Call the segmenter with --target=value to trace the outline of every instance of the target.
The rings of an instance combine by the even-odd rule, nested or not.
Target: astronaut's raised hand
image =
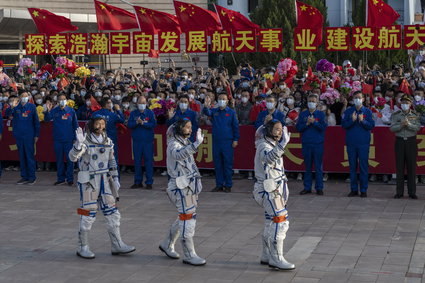
[[[115,177],[114,179],[114,183],[117,190],[121,189],[120,188],[120,183],[118,177]]]
[[[290,139],[290,132],[289,134],[288,129],[285,125],[283,128],[282,138],[280,142],[280,143],[284,148],[289,143]]]
[[[83,143],[86,138],[86,133],[84,133],[81,127],[78,127],[75,133],[76,133],[77,147],[80,148],[81,148],[82,143]]]
[[[204,138],[204,134],[203,134],[201,129],[199,128],[198,128],[196,136],[196,142],[194,143],[197,148],[201,143],[202,145]]]

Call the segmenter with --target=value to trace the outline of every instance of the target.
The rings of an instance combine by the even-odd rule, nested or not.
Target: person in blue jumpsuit
[[[139,96],[137,104],[138,109],[132,111],[128,120],[128,126],[132,131],[133,153],[134,159],[135,173],[134,184],[130,187],[133,189],[144,187],[143,186],[142,158],[143,159],[146,173],[146,189],[152,189],[153,181],[153,168],[154,146],[154,129],[156,125],[155,115],[154,115],[153,111],[147,108],[147,102],[145,96]]]
[[[177,110],[171,109],[168,114],[167,126],[169,127],[170,126],[177,121],[183,118],[186,118],[190,120],[192,125],[192,134],[190,138],[191,142],[195,142],[195,139],[196,133],[199,127],[198,124],[198,116],[197,112],[193,111],[194,110],[189,109],[189,96],[187,95],[182,95],[179,97],[179,101]]]
[[[91,99],[91,94],[86,94],[84,97],[84,105],[80,106],[77,111],[77,116],[78,120],[89,120],[91,117],[93,113],[92,109],[91,108],[91,102],[90,97]]]
[[[314,167],[316,172],[315,177],[315,190],[318,195],[323,195],[323,170],[322,166],[323,164],[324,142],[325,132],[327,125],[325,118],[325,113],[317,109],[318,97],[315,93],[308,96],[308,110],[302,111],[299,116],[296,126],[296,128],[302,135],[302,152],[306,169],[304,177],[304,189],[299,193],[302,195],[311,193],[312,187],[312,164],[314,161]]]
[[[68,154],[72,148],[75,137],[75,132],[78,127],[77,117],[75,112],[72,108],[67,106],[67,101],[65,93],[58,96],[58,106],[52,109],[52,104],[49,102],[45,103],[48,110],[45,113],[45,122],[53,121],[53,131],[54,149],[56,157],[57,167],[57,180],[53,185],[61,185],[66,183],[71,186],[73,183],[73,164],[69,158]],[[66,167],[64,161],[64,156],[66,156]]]
[[[3,129],[3,119],[1,111],[0,112],[0,143],[2,139]],[[0,179],[1,177],[2,173],[2,169],[1,158],[0,160]]]
[[[356,91],[353,95],[354,106],[350,107],[344,112],[342,120],[342,126],[346,131],[346,146],[348,155],[350,171],[350,180],[351,192],[347,195],[350,197],[358,196],[357,166],[359,163],[360,171],[360,197],[367,197],[368,181],[368,163],[371,135],[371,131],[374,127],[375,123],[373,119],[371,110],[363,106],[364,97],[362,91]]]
[[[24,184],[33,185],[36,181],[35,170],[36,172],[35,149],[35,145],[38,139],[40,131],[40,124],[35,104],[29,103],[29,94],[25,91],[20,94],[20,103],[18,99],[13,99],[11,102],[11,107],[6,110],[6,116],[12,116],[12,125],[13,129],[12,133],[15,138],[19,154],[21,173],[21,178],[16,184]]]
[[[92,114],[92,117],[99,116],[103,117],[107,122],[106,126],[107,136],[113,141],[114,147],[114,153],[117,164],[118,164],[118,146],[117,123],[124,123],[125,119],[124,115],[120,108],[118,104],[113,105],[111,98],[104,98],[101,102],[102,109],[97,111]]]
[[[232,181],[233,168],[234,148],[238,145],[238,141],[240,137],[239,128],[236,112],[227,106],[228,99],[226,93],[221,93],[218,98],[218,108],[210,109],[211,101],[209,97],[206,99],[203,110],[203,113],[211,119],[213,127],[212,129],[213,145],[213,156],[216,178],[216,187],[211,191],[216,192],[220,191],[230,192],[233,184]]]
[[[265,124],[269,121],[274,119],[278,120],[283,124],[281,125],[285,126],[285,114],[282,112],[276,109],[276,97],[273,95],[268,95],[266,99],[266,104],[267,110],[261,111],[258,116],[256,121],[255,122],[255,128],[257,129],[261,126]]]

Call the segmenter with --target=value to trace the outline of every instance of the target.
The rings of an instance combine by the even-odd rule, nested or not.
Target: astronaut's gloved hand
[[[285,125],[283,128],[282,140],[281,138],[280,144],[281,146],[286,147],[287,143],[288,144],[290,140],[290,133],[289,133],[287,128]]]
[[[81,149],[81,146],[86,138],[86,134],[83,131],[81,127],[78,127],[76,131],[75,130],[77,143],[76,146],[77,149]]]
[[[117,190],[121,189],[120,188],[120,184],[119,179],[118,177],[114,177],[114,183]]]
[[[194,144],[197,148],[201,143],[202,145],[204,138],[204,134],[203,134],[201,129],[200,128],[197,130],[196,141],[195,140]]]

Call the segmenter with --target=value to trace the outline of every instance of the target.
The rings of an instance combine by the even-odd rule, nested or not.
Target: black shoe
[[[74,184],[74,182],[72,181],[68,182],[67,183],[68,186],[73,186]]]
[[[132,189],[136,189],[141,188],[144,186],[141,184],[134,184],[129,188]]]
[[[348,195],[348,197],[353,197],[358,196],[358,191],[351,191]]]
[[[22,185],[27,183],[29,181],[25,179],[20,179],[17,183],[18,185]]]
[[[216,187],[212,189],[211,192],[219,192],[223,191],[223,187]]]
[[[414,199],[418,199],[418,198],[416,194],[412,194],[408,196],[410,197],[408,198]]]
[[[230,193],[231,191],[231,187],[224,187],[223,190],[225,193]]]
[[[300,193],[300,195],[311,194],[311,190],[307,190],[303,189],[305,190],[300,191],[299,195]]]
[[[28,185],[34,185],[36,182],[36,180],[31,180],[33,181],[29,181],[24,184]]]
[[[58,181],[53,184],[56,186],[65,184],[65,181]]]
[[[367,193],[365,192],[361,192],[360,197],[362,198],[366,198],[367,197]]]
[[[152,184],[146,184],[146,188],[144,189],[150,190],[154,189],[153,188]]]
[[[316,193],[318,195],[323,195],[323,193],[324,195],[323,190],[317,190]]]
[[[403,197],[403,195],[399,194],[395,194],[394,197],[394,199],[399,199]]]

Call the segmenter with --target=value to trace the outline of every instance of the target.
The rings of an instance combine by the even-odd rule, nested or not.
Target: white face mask
[[[71,93],[70,97],[73,101],[75,98],[75,93]]]
[[[195,98],[193,94],[190,94],[189,96],[190,100],[193,100]]]
[[[144,111],[146,108],[146,104],[138,104],[138,108],[139,110]]]
[[[87,92],[85,90],[81,90],[80,92],[81,96],[85,96]],[[43,96],[43,91],[42,94]]]
[[[187,80],[189,78],[187,77],[189,76],[186,75],[182,76],[183,81],[184,80]]]
[[[267,102],[266,105],[267,109],[270,110],[271,110],[275,108],[275,103],[273,102]]]
[[[123,107],[127,109],[128,107],[129,109],[129,105],[130,104],[127,103],[123,104]]]
[[[312,110],[316,109],[317,104],[314,102],[308,102],[307,105],[308,103],[308,107],[311,111]]]
[[[286,101],[288,105],[293,105],[294,103],[294,99],[290,98],[289,97]]]
[[[38,103],[39,105],[43,103],[43,100],[41,99],[37,99],[36,101],[37,105]]]
[[[408,104],[403,103],[402,105],[401,103],[401,107],[403,111],[408,111],[410,109],[410,105]]]
[[[282,91],[283,90],[285,89],[285,85],[279,85],[279,87]]]
[[[133,97],[132,100],[133,103],[137,103],[137,97]]]
[[[29,97],[22,97],[21,100],[22,103],[24,104],[28,102],[29,101]]]
[[[227,103],[227,101],[225,100],[218,100],[218,106],[223,108],[226,107]]]
[[[91,106],[91,101],[89,100],[87,100],[86,103],[87,106]]]
[[[36,90],[32,90],[31,93],[33,95],[37,94],[39,92]]]
[[[121,99],[121,95],[115,95],[115,100],[120,101]]]
[[[352,101],[354,101],[354,105],[357,106],[361,106],[362,104],[362,99],[360,98],[356,98]]]
[[[415,95],[414,97],[416,102],[417,101],[418,102],[422,100],[422,97],[420,95]]]
[[[179,103],[179,106],[181,110],[187,110],[188,106],[188,104],[186,103]]]
[[[425,55],[425,51],[420,50],[422,51],[419,52],[421,56]]]
[[[57,99],[57,96],[54,96],[53,98],[53,102],[54,100],[56,103]]]
[[[96,93],[95,91],[95,96],[97,97],[101,97],[102,96],[102,92],[97,91]]]
[[[389,102],[391,99],[391,97],[386,96],[385,98],[386,102]]]
[[[248,102],[248,98],[246,97],[242,97],[241,99],[242,103],[247,103]]]
[[[200,99],[204,99],[205,98],[205,94],[204,93],[200,93],[200,96],[199,94]]]
[[[378,97],[375,97],[374,100],[375,103],[378,103]]]
[[[60,99],[59,104],[61,107],[65,107],[67,103],[67,101],[65,100],[61,100]]]
[[[43,91],[40,92],[41,96],[45,97],[43,96],[45,96],[45,92]]]

